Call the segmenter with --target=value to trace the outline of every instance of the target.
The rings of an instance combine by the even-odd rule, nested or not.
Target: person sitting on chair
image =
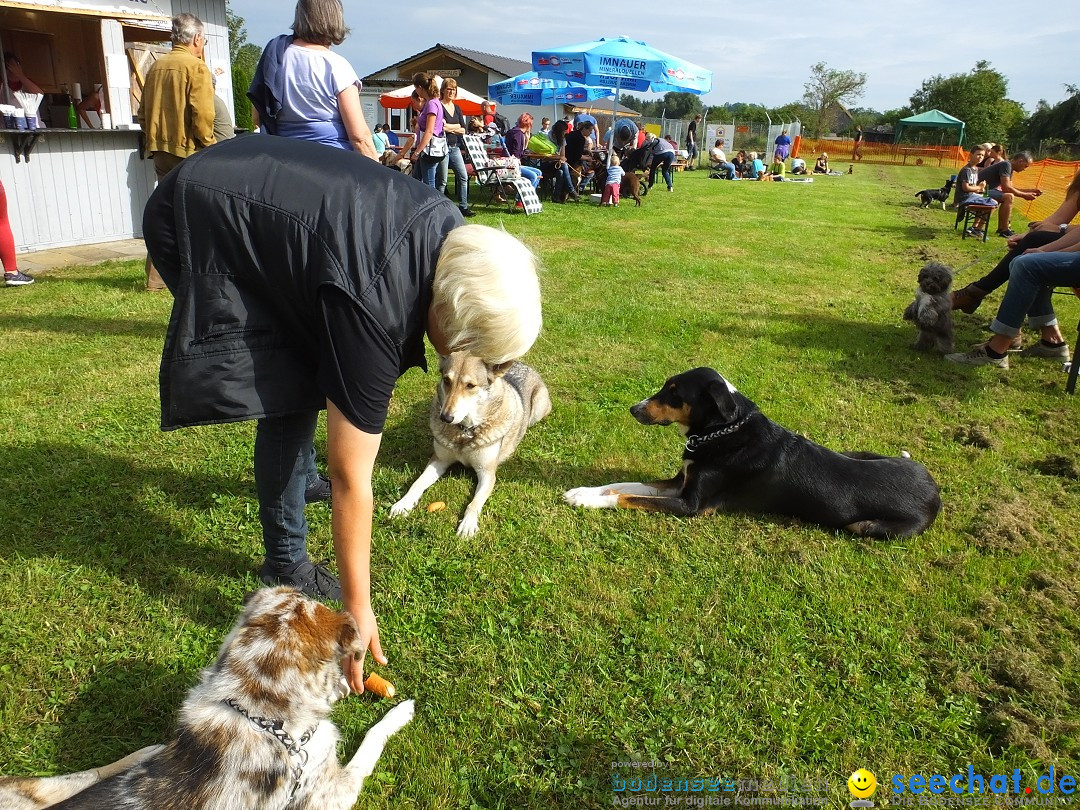
[[[713,147],[710,151],[710,158],[713,170],[720,170],[726,172],[726,179],[730,180],[734,180],[738,178],[738,171],[733,163],[728,161],[722,147],[723,140],[717,139]]]

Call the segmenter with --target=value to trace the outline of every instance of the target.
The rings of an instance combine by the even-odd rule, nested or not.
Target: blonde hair
[[[453,78],[445,78],[442,83],[439,94],[440,98],[445,101],[452,91],[458,91],[458,82]]]
[[[525,354],[537,339],[542,323],[541,302],[536,258],[524,244],[504,231],[483,225],[465,225],[456,228],[448,235],[441,249],[434,276],[432,306],[440,330],[449,349],[469,352],[492,364],[516,360]]]

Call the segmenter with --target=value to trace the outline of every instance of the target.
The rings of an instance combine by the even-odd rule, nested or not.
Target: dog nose
[[[440,412],[440,420],[448,424],[453,424],[454,419],[452,413],[444,410]]]

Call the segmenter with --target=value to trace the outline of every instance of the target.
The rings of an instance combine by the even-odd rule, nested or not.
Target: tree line
[[[812,65],[802,99],[773,109],[759,104],[736,102],[708,107],[708,119],[756,123],[800,120],[807,135],[817,138],[827,134],[850,135],[857,124],[866,129],[881,125],[895,126],[901,119],[936,109],[965,122],[964,147],[985,142],[1005,143],[1011,151],[1027,149],[1070,160],[1080,159],[1080,86],[1064,84],[1066,98],[1053,105],[1042,99],[1030,115],[1019,103],[1008,98],[1008,79],[986,61],[978,61],[970,72],[947,76],[937,75],[923,81],[905,106],[884,112],[852,105],[862,96],[867,78],[865,73],[834,69],[822,62]],[[707,112],[699,96],[671,91],[661,99],[650,101],[627,95],[620,102],[646,117],[684,119]],[[844,106],[851,119],[841,116],[843,126],[836,127],[838,106]],[[912,130],[910,138],[919,138],[920,130]]]

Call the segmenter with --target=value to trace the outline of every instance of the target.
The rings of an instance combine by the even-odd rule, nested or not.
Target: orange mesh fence
[[[966,162],[967,154],[958,146],[916,146],[888,143],[867,142],[863,141],[860,150],[863,161],[904,165],[926,165],[954,169]],[[800,145],[800,151],[805,160],[808,156],[815,157],[823,152],[829,153],[830,163],[839,170],[841,162],[852,162],[853,141],[849,139],[841,140],[819,140],[803,138]]]
[[[1064,200],[1067,187],[1080,167],[1080,162],[1068,162],[1046,159],[1034,163],[1021,174],[1014,175],[1014,185],[1020,188],[1039,188],[1043,193],[1033,201],[1024,201],[1016,208],[1030,221],[1038,221],[1053,213]],[[938,166],[955,171],[968,161],[968,153],[959,146],[941,147],[921,147],[884,143],[864,143],[860,149],[864,161],[901,165]],[[829,154],[830,165],[837,170],[843,170],[842,163],[851,163],[853,140],[817,140],[803,138],[800,144],[800,151],[808,164],[823,151]]]
[[[1014,175],[1013,181],[1015,186],[1023,188],[1038,188],[1044,193],[1032,201],[1024,203],[1022,210],[1024,216],[1031,221],[1041,220],[1055,211],[1064,200],[1066,189],[1080,167],[1079,162],[1065,162],[1047,159],[1032,164],[1023,174]]]

